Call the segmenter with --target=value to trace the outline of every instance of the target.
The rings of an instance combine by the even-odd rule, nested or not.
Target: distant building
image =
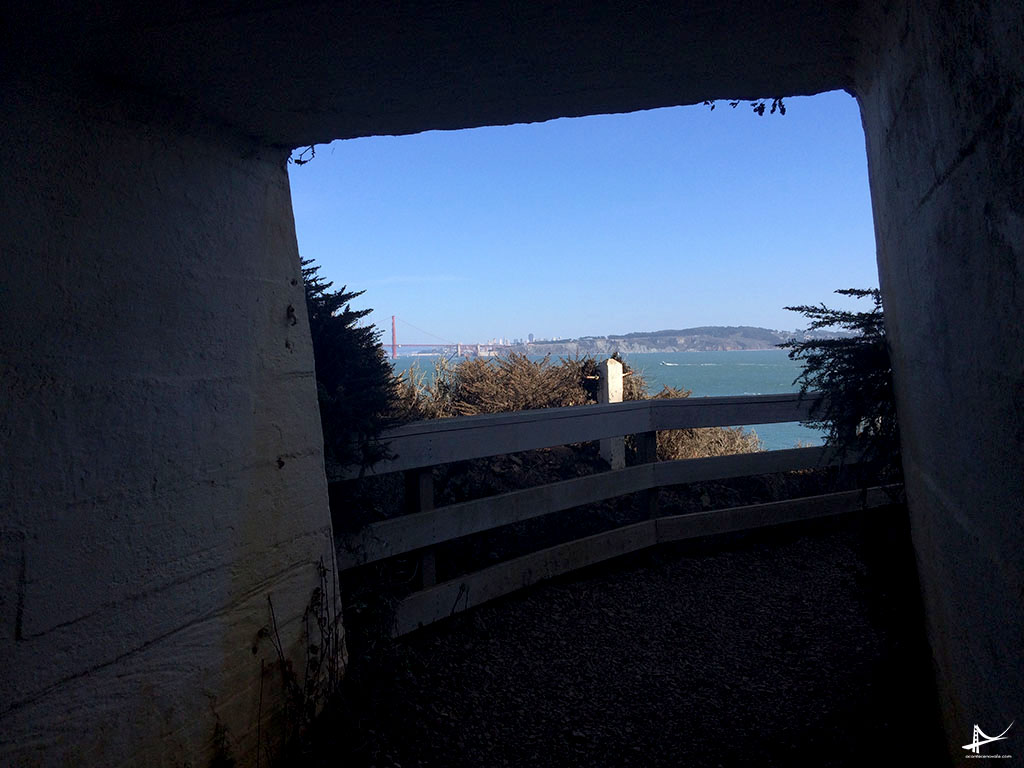
[[[535,334],[532,333],[528,334],[528,339],[529,343],[532,343],[534,340],[534,335]]]

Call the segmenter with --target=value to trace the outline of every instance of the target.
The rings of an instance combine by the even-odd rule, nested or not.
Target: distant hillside
[[[771,349],[791,339],[799,341],[809,338],[836,338],[851,335],[845,332],[816,331],[812,333],[800,330],[782,331],[750,326],[704,326],[684,329],[639,332],[601,337],[587,337],[524,344],[513,347],[513,351],[529,354],[571,355],[580,354],[610,354],[617,351],[622,353],[750,350]]]

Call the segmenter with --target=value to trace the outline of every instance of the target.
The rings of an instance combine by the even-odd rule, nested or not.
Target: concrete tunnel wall
[[[0,241],[4,272],[0,292],[0,398],[2,546],[0,598],[4,671],[0,678],[0,765],[206,765],[219,748],[245,764],[252,762],[261,685],[270,711],[280,679],[271,642],[256,635],[268,623],[271,594],[285,652],[302,663],[301,616],[318,581],[317,562],[333,569],[333,552],[312,357],[283,151],[269,151],[223,128],[197,120],[189,123],[142,101],[89,88],[60,93],[32,83],[6,87],[0,106],[0,208],[6,213]]]
[[[1020,3],[981,2],[950,4],[925,2],[898,4],[868,20],[857,85],[866,137],[881,284],[892,351],[911,522],[950,753],[960,758],[976,724],[992,736],[1024,718],[1024,277],[1024,8]],[[1007,747],[988,751],[1021,755],[1024,745],[1019,735]]]

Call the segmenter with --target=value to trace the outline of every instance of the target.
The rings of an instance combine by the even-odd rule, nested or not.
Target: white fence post
[[[599,363],[600,381],[598,396],[599,403],[617,403],[622,402],[623,394],[623,377],[622,364],[618,361],[610,358]],[[620,436],[600,439],[600,456],[607,461],[613,470],[625,468],[624,438]]]

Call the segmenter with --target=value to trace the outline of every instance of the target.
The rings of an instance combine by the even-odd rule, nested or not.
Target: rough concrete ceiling
[[[519,122],[698,102],[706,98],[746,98],[814,93],[851,84],[855,2],[707,0],[646,5],[632,2],[380,2],[346,3],[286,1],[201,3],[181,0],[159,4],[45,0],[8,10],[5,39],[8,73],[59,68],[128,86],[234,126],[271,144],[291,147],[349,137]]]

